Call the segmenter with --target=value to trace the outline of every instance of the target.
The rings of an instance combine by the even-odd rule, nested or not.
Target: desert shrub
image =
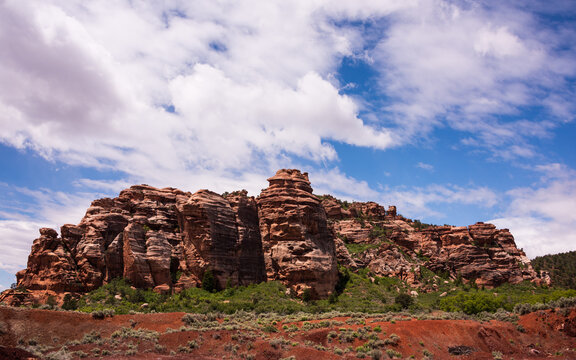
[[[537,303],[533,304],[529,303],[520,303],[515,305],[513,311],[520,315],[524,315],[535,311],[551,309],[558,308],[562,309],[565,308],[570,308],[576,306],[576,297],[559,297],[559,298],[546,304],[544,303]]]
[[[91,313],[92,317],[92,318],[96,319],[101,320],[105,318],[105,315],[103,311],[94,311]]]
[[[78,301],[69,293],[68,293],[64,296],[63,300],[62,309],[67,310],[76,310],[78,307]]]
[[[460,346],[453,346],[448,348],[448,351],[450,355],[460,356],[465,355],[470,355],[474,350],[474,349],[468,346],[462,345],[458,345]]]
[[[551,302],[550,305],[551,308],[568,308],[575,307],[576,305],[576,297],[569,297],[571,298],[564,297],[560,297],[560,298],[556,300]]]
[[[503,354],[501,352],[497,351],[493,351],[492,354],[494,360],[502,360],[503,358]]]
[[[402,356],[403,355],[399,352],[393,349],[386,349],[386,353],[390,359],[397,358],[401,358]]]
[[[278,329],[273,325],[265,325],[260,329],[264,332],[274,333],[278,332]]]
[[[405,309],[409,307],[414,303],[414,299],[408,294],[404,293],[400,293],[402,294],[397,295],[395,299],[395,303],[400,305],[403,309]]]
[[[384,344],[386,345],[390,345],[394,346],[398,345],[399,341],[400,341],[400,337],[399,336],[395,334],[391,334],[389,338],[384,340]]]
[[[94,330],[94,331],[84,335],[82,341],[83,344],[90,344],[94,343],[98,344],[102,342],[102,339],[100,333]]]
[[[158,339],[159,333],[155,331],[146,329],[136,329],[125,327],[121,327],[123,328],[117,330],[111,334],[111,338],[136,338],[146,340],[154,341]]]
[[[455,296],[447,297],[441,300],[439,306],[441,310],[454,312],[457,311],[461,311],[467,314],[477,314],[484,311],[487,312],[494,312],[504,306],[504,301],[501,297],[496,297],[491,294],[480,292],[471,292],[469,293],[460,293]]]
[[[74,354],[68,351],[67,347],[63,346],[62,348],[55,352],[50,353],[45,356],[45,360],[70,360],[72,359]]]

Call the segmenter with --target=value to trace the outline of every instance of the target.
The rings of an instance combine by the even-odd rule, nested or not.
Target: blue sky
[[[278,168],[298,168],[309,172],[316,194],[330,193],[347,200],[373,200],[385,205],[396,205],[402,215],[429,223],[463,225],[489,221],[510,230],[529,257],[576,249],[576,133],[574,96],[576,89],[576,5],[571,1],[455,1],[443,0],[373,1],[206,1],[108,1],[8,0],[0,3],[0,268],[0,288],[9,286],[16,271],[25,267],[32,241],[38,236],[38,228],[79,222],[92,199],[115,195],[132,184],[146,183],[157,187],[172,186],[191,191],[206,188],[221,192],[245,188],[255,196]]]

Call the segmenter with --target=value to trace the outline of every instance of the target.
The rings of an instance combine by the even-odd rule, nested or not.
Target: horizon
[[[576,6],[569,0],[558,0],[544,5],[537,1],[423,1],[320,1],[215,3],[208,1],[129,2],[31,1],[24,3],[10,0],[0,3],[0,124],[0,291],[10,286],[17,271],[25,268],[30,248],[39,228],[78,224],[92,200],[114,196],[134,183],[194,192],[204,188],[220,193],[244,189],[255,197],[279,168],[296,168],[308,173],[315,195],[329,194],[346,201],[374,201],[385,207],[395,205],[401,215],[426,223],[465,226],[484,221],[509,230],[529,258],[576,250],[576,132],[574,95],[576,91]]]

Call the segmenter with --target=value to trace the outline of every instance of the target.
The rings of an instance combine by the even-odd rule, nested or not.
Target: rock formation
[[[117,277],[126,278],[133,286],[152,289],[161,293],[180,290],[201,285],[205,273],[210,269],[219,288],[256,283],[268,280],[280,280],[296,294],[325,299],[334,291],[338,276],[337,263],[352,270],[367,267],[374,276],[395,276],[422,288],[422,268],[485,286],[496,286],[502,283],[538,279],[524,253],[516,247],[513,237],[507,229],[498,230],[493,224],[478,223],[467,227],[429,226],[405,218],[397,214],[396,207],[385,208],[374,202],[342,202],[329,195],[314,196],[307,174],[296,170],[282,169],[269,179],[270,185],[256,198],[248,196],[245,190],[222,196],[208,190],[201,190],[193,194],[172,188],[159,189],[146,185],[133,186],[121,192],[117,198],[95,199],[78,225],[66,224],[60,228],[60,237],[54,229],[43,228],[32,246],[27,268],[17,274],[18,287],[28,289],[34,301],[45,301],[49,295],[61,299],[67,292],[80,293],[93,290]],[[363,244],[363,251],[351,254],[346,247],[352,244]],[[4,297],[7,302],[23,301],[21,295]]]
[[[195,286],[201,283],[203,273],[209,269],[213,272],[219,287],[243,285],[265,281],[260,235],[256,230],[258,226],[258,220],[254,198],[246,197],[246,191],[230,195],[227,199],[216,193],[206,190],[201,190],[194,194],[185,202],[177,205],[179,222],[183,235],[182,246],[184,250],[182,261],[183,277],[177,285],[181,287]]]
[[[396,214],[396,208],[392,206],[386,211],[376,203],[356,203],[346,206],[349,210],[349,215],[345,216],[337,207],[332,198],[326,198],[322,201],[331,209],[329,220],[337,237],[348,243],[368,244],[367,249],[353,258],[356,264],[368,267],[374,275],[398,277],[416,286],[421,286],[420,268],[424,267],[438,274],[446,274],[454,279],[460,277],[466,282],[472,281],[481,286],[493,287],[505,282],[516,283],[526,280],[538,280],[537,276],[524,252],[518,249],[510,232],[506,229],[499,230],[492,224],[477,223],[466,227],[444,226],[427,226],[402,217]],[[339,259],[346,256],[339,253]]]
[[[268,179],[270,186],[263,190],[257,201],[260,219],[260,227],[266,264],[267,278],[282,281],[291,285],[294,290],[300,294],[308,289],[311,297],[326,297],[331,294],[338,279],[335,246],[332,234],[328,227],[326,214],[319,199],[313,195],[307,173],[301,173],[297,170],[283,170],[278,171],[275,176]]]

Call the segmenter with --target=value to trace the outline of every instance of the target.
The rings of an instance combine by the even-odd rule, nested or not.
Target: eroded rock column
[[[315,298],[325,298],[333,292],[338,276],[334,239],[327,225],[326,213],[319,199],[313,195],[307,173],[302,173],[298,170],[292,169],[282,169],[269,179],[270,186],[263,191],[257,200],[258,205],[259,219],[267,278],[271,280],[280,280],[301,296],[308,289],[311,296]]]

